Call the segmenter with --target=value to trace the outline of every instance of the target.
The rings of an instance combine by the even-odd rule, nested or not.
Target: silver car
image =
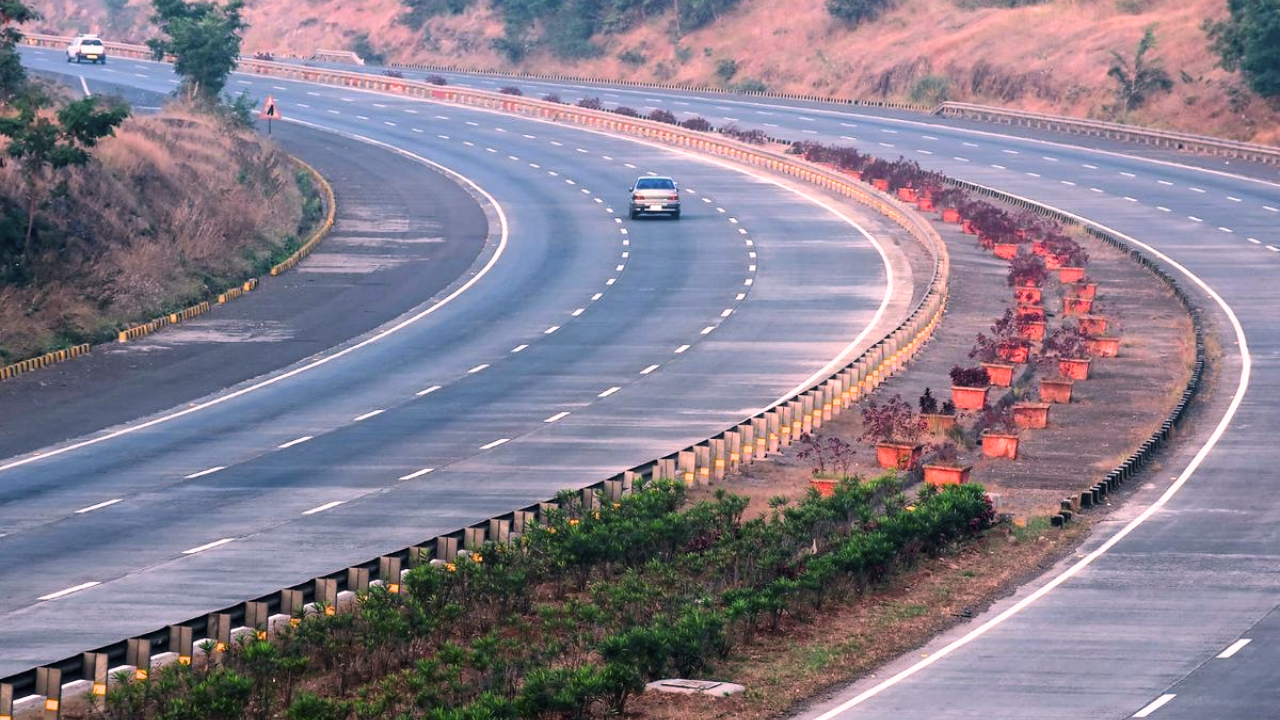
[[[675,219],[680,219],[681,209],[678,186],[672,178],[657,176],[643,176],[637,179],[630,190],[630,216],[633,220],[642,214],[668,214]]]

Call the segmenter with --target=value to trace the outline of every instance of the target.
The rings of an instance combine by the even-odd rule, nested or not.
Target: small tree
[[[1113,60],[1107,74],[1116,82],[1116,113],[1122,121],[1126,119],[1129,112],[1145,103],[1149,96],[1157,92],[1167,92],[1173,88],[1173,81],[1157,59],[1148,60],[1146,56],[1156,45],[1154,26],[1149,26],[1138,44],[1132,63],[1120,53],[1112,51]]]
[[[910,445],[914,445],[927,429],[927,424],[900,395],[894,395],[891,399],[882,405],[872,401],[863,409],[864,432],[861,439],[877,443],[887,443],[891,442]]]
[[[41,14],[19,0],[0,0],[0,103],[7,102],[17,95],[25,85],[26,75],[15,47],[21,40],[22,34],[15,26],[42,18]]]
[[[863,22],[875,20],[883,12],[890,8],[893,4],[893,0],[827,0],[825,6],[828,13],[838,19],[855,26]]]
[[[242,39],[240,34],[247,26],[241,16],[245,0],[229,0],[224,6],[212,2],[188,2],[184,0],[151,0],[155,11],[152,21],[167,38],[152,38],[146,42],[158,61],[168,54],[175,56],[174,70],[184,78],[185,89],[189,96],[216,103],[226,85],[228,76],[235,66]]]
[[[1221,59],[1221,67],[1229,71],[1240,71],[1254,91],[1265,97],[1280,97],[1280,33],[1280,14],[1274,0],[1228,0],[1229,18],[1219,22],[1205,21],[1203,28],[1212,42],[1211,47]]]
[[[23,245],[24,264],[29,268],[33,253],[32,238],[39,201],[58,171],[87,164],[91,157],[89,151],[103,137],[111,136],[128,115],[127,107],[119,106],[99,110],[97,97],[84,98],[58,109],[53,119],[45,112],[50,100],[32,91],[15,103],[18,114],[0,118],[0,134],[10,139],[5,153],[15,160],[25,181],[27,208],[27,224]]]

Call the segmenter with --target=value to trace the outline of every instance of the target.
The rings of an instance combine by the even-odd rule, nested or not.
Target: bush
[[[449,85],[447,79],[437,74],[430,74],[424,77],[424,82],[434,85],[441,86]]]
[[[621,52],[618,56],[619,60],[629,65],[638,66],[646,64],[648,58],[642,53],[634,49]]]
[[[617,114],[628,117],[636,118],[640,117],[639,113],[635,110],[627,106],[617,106],[611,110]]]
[[[767,92],[767,87],[765,83],[759,79],[749,78],[744,79],[730,86],[731,91],[742,93],[763,93]]]
[[[498,92],[502,94],[514,96],[523,96],[524,94],[523,90],[517,86],[507,85],[499,88]]]
[[[933,106],[949,100],[950,79],[945,76],[927,75],[918,80],[913,87],[910,94],[910,98],[913,103]]]
[[[1018,253],[1011,259],[1009,271],[1007,277],[1007,284],[1011,287],[1040,287],[1048,277],[1048,272],[1042,259],[1038,256],[1020,249]]]
[[[825,6],[828,13],[833,17],[855,26],[864,22],[875,20],[879,15],[893,6],[893,0],[827,0]]]
[[[564,102],[558,94],[554,93],[548,93],[542,97],[542,100],[546,102],[561,104],[564,104]]]
[[[722,59],[717,62],[715,69],[716,76],[722,84],[727,84],[735,76],[738,71],[738,65],[735,59]]]
[[[653,109],[646,118],[652,121],[670,124],[678,124],[678,120],[674,114],[668,111],[661,109]]]
[[[991,385],[990,378],[987,370],[981,366],[973,367],[954,366],[949,372],[949,376],[953,385],[958,387],[975,388],[986,388]]]
[[[870,400],[862,412],[864,430],[861,439],[877,443],[891,442],[911,445],[915,444],[927,429],[927,425],[900,395],[895,395],[882,405]]]
[[[594,110],[603,110],[603,105],[600,99],[592,97],[593,98],[581,98],[576,104],[577,107]]]
[[[690,130],[704,132],[709,132],[714,130],[712,124],[704,118],[700,117],[692,117],[680,122],[681,126]]]
[[[1229,19],[1218,22],[1205,21],[1203,27],[1212,43],[1212,49],[1220,56],[1222,67],[1229,71],[1240,70],[1253,90],[1262,96],[1271,98],[1280,96],[1280,44],[1275,41],[1280,35],[1280,17],[1273,0],[1229,0]]]
[[[399,21],[404,24],[415,29],[421,29],[430,18],[442,15],[459,15],[466,11],[474,0],[400,0],[409,10],[400,16]]]
[[[766,143],[768,139],[764,131],[759,129],[747,130],[738,127],[736,124],[731,123],[719,128],[719,132],[736,140],[751,144],[762,145]]]

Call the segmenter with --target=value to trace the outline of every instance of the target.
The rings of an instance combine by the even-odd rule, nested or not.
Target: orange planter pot
[[[1059,371],[1062,376],[1074,380],[1084,380],[1088,379],[1091,359],[1086,358],[1059,359]]]
[[[1064,297],[1064,314],[1069,315],[1084,315],[1089,313],[1092,307],[1094,301],[1090,298],[1074,297]]]
[[[1035,305],[1019,305],[1015,307],[1015,315],[1018,322],[1041,322],[1045,321],[1045,313],[1042,307]]]
[[[1014,404],[1012,408],[1015,422],[1019,427],[1033,429],[1043,429],[1047,426],[1050,403],[1046,402],[1024,402]]]
[[[924,465],[924,480],[927,484],[937,486],[968,483],[971,471],[971,466],[964,466],[960,467],[936,465]]]
[[[918,465],[923,449],[923,445],[911,445],[892,443],[877,443],[876,448],[877,462],[881,468],[888,469],[911,470]]]
[[[1103,316],[1095,316],[1090,315],[1080,317],[1078,321],[1080,330],[1084,333],[1091,336],[1105,336],[1107,329],[1107,319]]]
[[[981,366],[986,369],[992,384],[999,387],[1010,387],[1012,383],[1012,377],[1015,365],[988,363],[983,362]]]
[[[1113,358],[1118,356],[1118,352],[1120,343],[1120,338],[1116,337],[1096,337],[1087,339],[1085,342],[1086,349],[1093,355],[1099,357]]]
[[[953,403],[958,410],[979,410],[986,406],[987,395],[989,388],[973,388],[956,386],[952,386],[951,390]]]
[[[1042,288],[1030,286],[1017,286],[1014,291],[1015,302],[1023,304],[1033,304],[1038,305],[1043,301]]]
[[[1007,260],[1013,259],[1017,254],[1019,245],[1014,243],[995,243],[993,246],[993,251],[996,257]]]
[[[899,199],[908,202],[917,202],[919,199],[916,189],[908,187],[904,187],[897,190],[897,195]]]
[[[820,496],[825,497],[829,497],[833,496],[836,487],[839,482],[835,480],[814,478],[810,480],[811,487],[817,490]]]
[[[920,418],[924,419],[929,430],[932,434],[943,435],[948,434],[956,425],[957,419],[955,415],[935,414],[921,414]]]
[[[1002,434],[983,432],[982,437],[982,447],[984,456],[990,458],[1006,458],[1016,461],[1019,439],[1018,435]]]
[[[1041,379],[1039,383],[1039,393],[1042,400],[1051,403],[1070,403],[1072,394],[1073,385],[1073,381],[1069,379]]]
[[[881,191],[888,191],[889,187],[887,179],[877,178],[872,179],[871,183],[874,188]]]
[[[1051,270],[1058,270],[1064,265],[1060,257],[1046,251],[1043,257],[1046,269]]]
[[[1059,266],[1053,269],[1058,269],[1060,283],[1074,283],[1084,279],[1085,271],[1083,267],[1067,267]],[[1049,267],[1047,260],[1046,267]]]
[[[962,223],[962,230],[965,234],[976,235],[979,233],[977,231],[973,226],[971,222],[965,219]]]
[[[1043,241],[1033,241],[1031,249],[1032,253],[1043,258],[1048,255],[1047,247]]]
[[[936,210],[935,204],[931,198],[927,197],[920,197],[917,204],[919,210],[923,212],[931,212]]]
[[[1029,344],[1002,344],[997,349],[998,355],[1007,362],[1018,364],[1026,363],[1029,357]]]
[[[1068,297],[1075,297],[1093,300],[1096,296],[1097,284],[1092,282],[1081,282],[1070,283],[1065,289]]]
[[[958,209],[954,208],[944,208],[942,211],[942,218],[943,222],[955,224],[959,224],[962,222],[962,218]]]
[[[1044,339],[1046,328],[1046,322],[1042,321],[1029,321],[1018,325],[1018,329],[1021,336],[1030,341],[1040,341]]]

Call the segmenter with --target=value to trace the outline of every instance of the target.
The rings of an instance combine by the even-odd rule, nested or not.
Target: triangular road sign
[[[278,119],[282,119],[282,114],[276,102],[273,97],[269,95],[266,100],[262,109],[259,115],[260,119],[267,119],[271,120]]]

